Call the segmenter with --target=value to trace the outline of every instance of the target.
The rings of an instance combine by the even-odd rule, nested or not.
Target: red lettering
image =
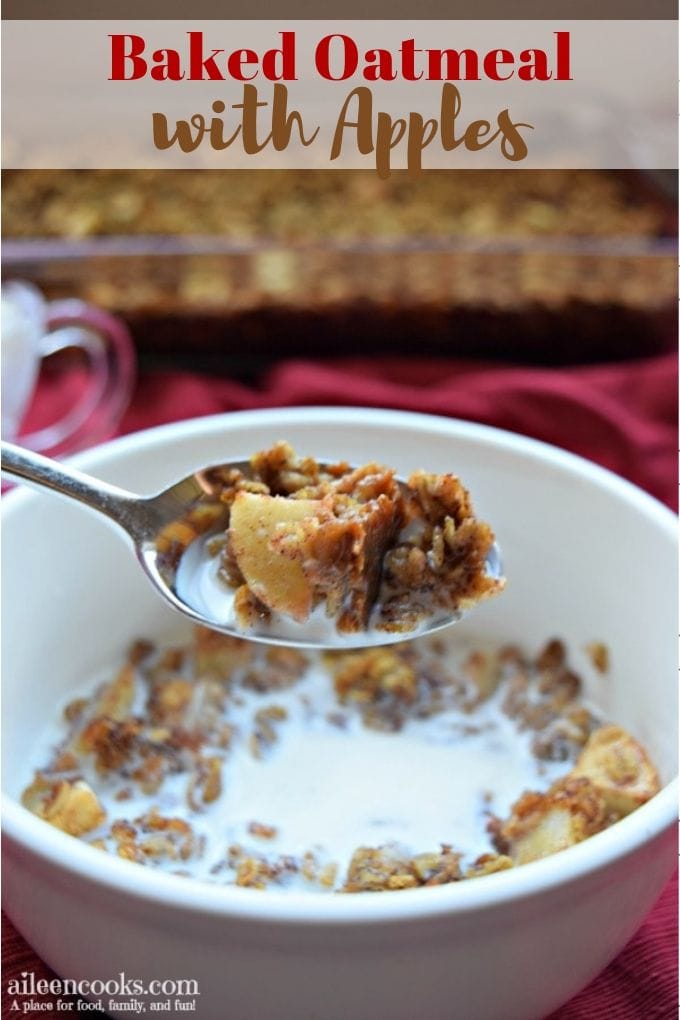
[[[367,64],[364,71],[364,78],[369,81],[391,80],[395,80],[398,74],[393,70],[392,57],[390,51],[382,49],[374,49],[366,52],[365,56],[366,60],[372,62]]]
[[[557,67],[556,80],[572,80],[570,62],[570,32],[560,31],[555,33],[557,44]]]
[[[128,35],[110,34],[111,44],[111,72],[109,80],[136,80],[144,77],[147,70],[147,64],[141,55],[145,49],[145,42],[142,36],[134,35]],[[130,65],[130,74],[126,73],[128,61]],[[129,50],[125,48],[128,40],[130,44]]]
[[[333,34],[324,37],[319,43],[315,52],[315,63],[318,71],[325,79],[333,81],[340,81],[345,80],[353,76],[358,66],[359,54],[356,44],[350,37],[342,34]],[[341,74],[335,75],[331,72],[330,61],[330,55],[331,45],[335,39],[342,41],[343,53],[343,70]]]
[[[225,53],[224,49],[213,49],[210,55],[205,58],[203,48],[203,32],[189,32],[189,63],[190,67],[189,80],[224,80],[224,76],[214,60],[217,56]]]
[[[281,49],[272,49],[265,52],[262,58],[262,71],[265,78],[271,81],[290,80],[296,80],[295,67],[295,34],[289,31],[280,33],[282,44]],[[281,57],[279,70],[277,72],[277,57]]]
[[[512,68],[514,63],[514,57],[511,51],[502,49],[489,51],[485,56],[483,62],[485,76],[496,81],[507,80],[513,76],[515,70],[510,70],[509,73],[504,75],[499,73],[499,66],[508,65]]]
[[[552,78],[552,74],[549,68],[547,56],[544,50],[538,49],[527,49],[520,52],[520,60],[524,63],[518,70],[518,77],[524,81],[548,81]]]
[[[185,75],[181,68],[181,60],[179,54],[174,50],[161,49],[153,52],[152,57],[154,64],[150,72],[152,78],[159,81],[168,80],[178,81],[183,79]]]
[[[229,56],[227,62],[227,70],[230,77],[239,81],[249,81],[256,77],[258,72],[257,70],[258,56],[255,51],[247,49],[233,51]],[[245,74],[243,68],[249,65],[255,64],[255,71],[251,74]]]
[[[408,39],[403,41],[401,49],[402,59],[402,69],[403,77],[408,81],[415,81],[423,78],[423,70],[416,74],[415,63],[415,55],[424,52],[420,49],[416,48],[414,39]]]
[[[445,50],[428,50],[428,79],[440,81],[444,79],[448,81],[469,80],[479,80],[478,62],[479,58],[476,50],[464,49],[459,51],[447,49]],[[446,61],[446,75],[443,74],[443,65]],[[464,61],[465,69],[461,75],[461,65]]]

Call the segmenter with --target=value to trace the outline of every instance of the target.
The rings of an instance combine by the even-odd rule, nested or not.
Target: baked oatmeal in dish
[[[475,517],[469,494],[455,475],[415,471],[404,483],[396,479],[394,469],[372,462],[356,468],[345,462],[321,464],[312,457],[299,457],[288,443],[282,441],[251,457],[249,470],[213,468],[209,481],[229,513],[227,529],[202,541],[199,552],[212,580],[212,599],[223,593],[222,606],[206,615],[229,622],[232,614],[237,628],[245,632],[283,618],[296,624],[333,622],[340,634],[360,634],[370,629],[399,634],[413,633],[433,619],[453,619],[504,588],[504,579],[490,573],[487,562],[495,544],[491,527]],[[199,610],[208,586],[185,580],[193,565],[177,578],[184,600]]]
[[[564,644],[553,639],[535,657],[514,646],[457,650],[432,638],[375,649],[303,654],[296,649],[260,645],[197,627],[190,643],[158,649],[145,640],[136,642],[113,677],[66,705],[57,735],[23,795],[23,804],[46,822],[102,851],[147,866],[203,881],[246,887],[349,893],[411,889],[483,877],[540,859],[593,836],[648,801],[659,789],[659,777],[644,748],[624,729],[604,719],[582,696],[582,680],[570,665]]]

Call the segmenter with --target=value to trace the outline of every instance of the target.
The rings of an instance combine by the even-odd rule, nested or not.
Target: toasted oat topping
[[[259,838],[268,840],[272,839],[276,836],[278,831],[276,827],[255,821],[251,821],[248,826],[248,832],[253,835]]]
[[[388,846],[375,848],[361,847],[354,854],[350,862],[346,881],[342,892],[376,892],[445,884],[457,881],[462,877],[459,864],[461,855],[453,852],[450,846],[442,845],[440,852],[419,854],[411,857],[401,853],[398,848]]]
[[[609,670],[609,649],[603,642],[592,642],[586,646],[586,650],[595,668],[599,673],[606,674]]]

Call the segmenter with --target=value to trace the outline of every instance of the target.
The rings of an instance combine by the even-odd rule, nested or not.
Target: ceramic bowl
[[[374,458],[396,466],[401,475],[421,466],[434,471],[456,470],[473,493],[478,514],[492,522],[504,552],[508,591],[466,618],[455,633],[479,639],[514,640],[536,650],[550,635],[564,638],[587,676],[586,692],[609,717],[632,731],[649,749],[666,785],[658,795],[629,817],[578,846],[519,869],[460,884],[371,895],[292,893],[212,886],[150,870],[103,853],[59,832],[21,807],[17,798],[31,776],[35,750],[67,696],[120,657],[120,649],[135,636],[183,634],[187,626],[152,590],[119,534],[95,515],[50,494],[16,490],[5,499],[3,577],[4,590],[3,705],[5,904],[12,921],[58,975],[83,981],[129,978],[157,983],[157,1000],[179,979],[197,981],[196,1014],[212,1020],[539,1020],[585,986],[622,948],[659,896],[674,863],[676,671],[675,517],[646,494],[583,459],[513,434],[448,419],[376,410],[311,408],[258,411],[198,419],[138,433],[81,454],[73,463],[96,475],[142,493],[160,488],[200,465],[241,457],[285,437],[304,453],[359,462]],[[611,649],[612,670],[604,677],[588,671],[583,647],[597,639]]]

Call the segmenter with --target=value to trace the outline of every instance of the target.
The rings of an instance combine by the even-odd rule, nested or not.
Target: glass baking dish
[[[3,276],[32,280],[50,297],[76,296],[124,316],[132,330],[142,362],[190,364],[216,371],[248,370],[261,362],[282,357],[396,354],[447,355],[552,363],[631,357],[669,348],[675,344],[676,263],[677,241],[671,237],[419,238],[285,243],[274,239],[239,241],[208,235],[131,235],[72,239],[8,239],[3,244]]]

